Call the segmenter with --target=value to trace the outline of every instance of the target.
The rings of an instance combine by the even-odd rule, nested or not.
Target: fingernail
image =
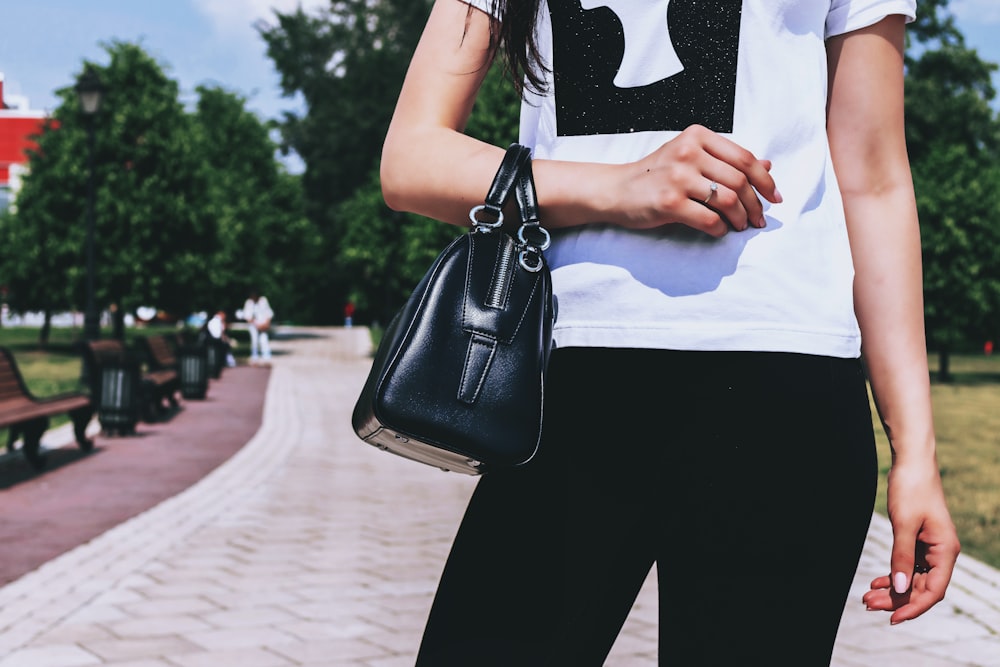
[[[779,203],[783,202],[783,197],[776,187],[774,190],[774,194],[776,202]]]
[[[767,223],[766,222],[766,217],[762,216],[757,222],[756,226],[759,228],[765,228]]]
[[[903,572],[896,572],[893,576],[893,581],[894,589],[897,594],[904,594],[908,588],[908,582],[906,574]]]

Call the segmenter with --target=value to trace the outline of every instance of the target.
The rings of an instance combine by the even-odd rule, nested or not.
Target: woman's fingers
[[[711,150],[719,148],[715,145],[707,147],[706,161],[702,168],[704,175],[723,186],[717,192],[718,196],[715,208],[727,219],[734,229],[741,230],[746,229],[748,225],[762,229],[766,224],[761,196],[773,203],[781,202],[781,196],[769,172],[771,165],[770,161],[759,160],[743,149],[727,141],[730,151],[716,151],[722,153],[734,153],[726,159],[713,154]],[[712,205],[711,201],[705,205]]]
[[[692,200],[686,208],[685,215],[679,221],[719,239],[735,227],[716,210],[704,203]]]
[[[630,166],[624,188],[619,191],[623,225],[641,230],[671,223],[681,223],[719,238],[732,229],[742,231],[751,226],[759,228],[765,226],[764,207],[761,198],[776,203],[782,201],[770,173],[771,161],[759,159],[750,152],[728,139],[701,126],[691,126],[645,158]]]
[[[713,210],[736,231],[743,231],[749,226],[763,228],[766,224],[763,207],[756,193],[747,180],[739,175],[726,172],[733,171],[717,167],[714,174],[711,169],[706,169],[707,174],[703,188],[707,194],[699,203]]]
[[[936,573],[932,568],[928,573],[915,572],[910,579],[910,586],[901,593],[897,592],[889,576],[879,577],[871,582],[872,589],[863,596],[863,601],[869,611],[886,611],[893,612],[890,618],[890,623],[897,624],[920,616],[943,599],[949,575],[940,571]]]
[[[733,188],[741,194],[742,201],[749,204],[751,197],[757,200],[757,193],[771,203],[781,203],[782,197],[770,172],[772,163],[768,160],[758,159],[753,153],[720,135],[709,133],[704,139],[705,151],[719,163],[730,168],[730,178],[738,178],[739,186]]]
[[[918,617],[943,600],[952,575],[958,551],[948,542],[943,540],[941,545],[919,542],[915,555],[916,566],[908,573],[900,571],[874,579],[870,585],[871,590],[865,593],[862,599],[868,610],[876,611],[891,611],[890,623],[896,624]]]
[[[669,143],[668,158],[688,167],[691,181],[686,184],[689,199],[713,211],[727,227],[740,231],[750,226],[761,228],[766,224],[761,196],[774,203],[781,202],[781,196],[770,174],[771,161],[759,159],[749,151],[728,139],[701,126],[691,126]],[[725,230],[720,224],[711,224],[712,229]]]

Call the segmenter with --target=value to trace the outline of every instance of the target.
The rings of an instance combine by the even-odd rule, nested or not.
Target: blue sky
[[[23,95],[33,109],[50,110],[59,103],[53,91],[71,84],[84,59],[107,62],[101,44],[114,39],[139,42],[178,81],[185,99],[193,99],[197,84],[220,84],[249,98],[249,107],[266,117],[278,117],[282,110],[295,108],[295,101],[281,98],[277,75],[253,26],[254,20],[272,18],[271,6],[290,12],[299,2],[291,0],[0,0],[0,72],[4,72],[6,97]],[[324,5],[327,0],[303,0],[306,9]]]
[[[221,85],[248,98],[250,108],[267,118],[278,117],[283,110],[297,109],[297,101],[281,97],[277,75],[253,26],[254,20],[272,18],[271,7],[291,12],[300,2],[307,11],[327,4],[328,0],[0,0],[0,70],[4,75],[7,98],[25,96],[33,109],[50,110],[58,103],[54,90],[72,84],[84,58],[101,62],[105,60],[100,43],[114,39],[140,42],[180,85],[185,99],[193,99],[195,86],[205,83]],[[950,4],[969,42],[987,60],[1000,63],[1000,0],[952,0]]]

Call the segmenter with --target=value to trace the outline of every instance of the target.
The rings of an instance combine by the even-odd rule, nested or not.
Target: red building
[[[42,131],[46,117],[45,112],[29,110],[26,102],[19,104],[9,104],[4,96],[4,77],[0,72],[0,210],[6,210],[19,188],[20,176],[24,171],[28,159],[26,150],[35,147],[32,137]]]

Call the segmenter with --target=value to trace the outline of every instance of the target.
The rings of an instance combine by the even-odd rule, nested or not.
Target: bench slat
[[[0,379],[0,401],[16,398],[22,395],[20,387],[15,380],[4,377],[5,378]]]
[[[90,404],[90,398],[82,395],[53,400],[42,400],[35,402],[29,402],[19,405],[11,405],[12,409],[8,411],[8,403],[0,404],[0,428],[42,417],[49,417],[86,407]]]
[[[165,337],[156,335],[158,336],[151,336],[146,339],[147,346],[151,354],[154,365],[158,367],[172,367],[176,365],[177,360]]]

